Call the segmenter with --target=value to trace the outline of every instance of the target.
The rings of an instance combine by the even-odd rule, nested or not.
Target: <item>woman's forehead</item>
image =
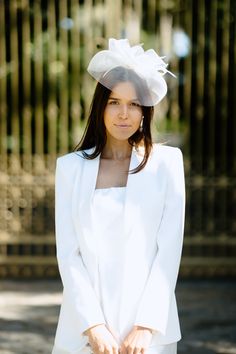
[[[123,99],[128,100],[138,100],[138,98],[136,90],[134,86],[131,82],[120,82],[113,87],[111,92],[109,98]]]

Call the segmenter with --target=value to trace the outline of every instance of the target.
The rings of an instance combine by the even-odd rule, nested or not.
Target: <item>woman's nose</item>
[[[119,113],[120,117],[125,118],[128,116],[128,108],[126,104],[121,104],[120,107],[120,111]]]

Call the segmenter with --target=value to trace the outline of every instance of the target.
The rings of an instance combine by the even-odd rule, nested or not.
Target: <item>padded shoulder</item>
[[[182,152],[180,148],[161,144],[160,143],[157,143],[153,144],[153,151],[155,154],[159,154],[159,157],[164,159],[173,160],[171,159],[182,157]]]
[[[79,165],[83,163],[84,158],[81,151],[76,151],[78,152],[74,152],[66,154],[57,158],[57,170],[58,168],[63,172],[72,174],[79,166]]]

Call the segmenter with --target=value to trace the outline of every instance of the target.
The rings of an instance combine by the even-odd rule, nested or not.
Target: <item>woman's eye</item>
[[[110,101],[109,103],[113,105],[119,104],[118,103],[118,101]]]
[[[136,102],[132,102],[131,105],[136,107],[140,107],[140,104]]]

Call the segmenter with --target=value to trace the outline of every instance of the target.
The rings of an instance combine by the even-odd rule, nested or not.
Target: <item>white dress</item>
[[[123,212],[126,189],[126,187],[116,187],[112,188],[95,189],[92,203],[93,233],[95,238],[96,246],[99,258],[99,290],[100,302],[106,322],[115,333],[120,340],[118,322],[118,316],[120,304],[121,288],[120,286],[122,277],[120,265],[120,259],[123,253],[122,246],[123,226]],[[107,276],[108,271],[110,276]]]
[[[92,202],[92,217],[94,238],[99,259],[99,296],[100,302],[104,315],[107,324],[117,339],[118,343],[121,343],[122,335],[120,331],[118,318],[119,318],[120,301],[121,295],[122,268],[120,267],[121,259],[124,255],[124,251],[122,248],[125,243],[121,240],[124,236],[123,228],[124,206],[126,187],[111,187],[107,188],[95,189]],[[177,351],[177,343],[172,343],[167,345],[159,345],[148,350],[147,354],[175,354]]]

